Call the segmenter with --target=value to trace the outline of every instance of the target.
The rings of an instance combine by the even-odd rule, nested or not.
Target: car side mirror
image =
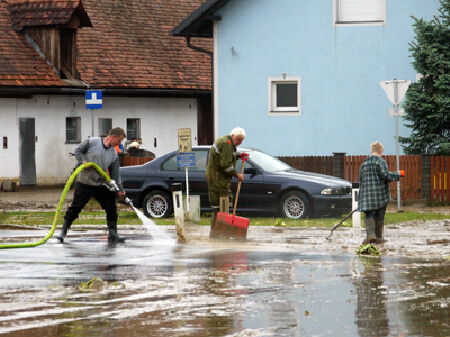
[[[253,176],[257,174],[258,174],[258,172],[257,168],[253,167],[249,168],[244,168],[244,172],[245,174],[249,174]]]

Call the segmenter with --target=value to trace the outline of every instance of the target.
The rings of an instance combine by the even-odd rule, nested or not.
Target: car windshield
[[[250,154],[250,158],[253,162],[264,170],[269,172],[282,171],[292,170],[292,167],[283,162],[278,159],[271,156],[265,153],[258,151],[251,151]]]

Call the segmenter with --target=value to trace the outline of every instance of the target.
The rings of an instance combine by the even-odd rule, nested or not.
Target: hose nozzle
[[[105,182],[105,186],[112,191],[117,192],[121,191],[120,190],[116,182],[114,181],[116,180],[110,179],[106,184]]]
[[[126,204],[131,207],[135,207],[134,206],[132,202],[128,197],[124,197],[124,199],[123,199]]]
[[[111,179],[106,183],[104,184],[110,191],[115,192],[119,192],[120,190],[115,180]],[[122,197],[123,200],[128,206],[133,207],[135,207],[134,206],[131,200],[127,197]]]

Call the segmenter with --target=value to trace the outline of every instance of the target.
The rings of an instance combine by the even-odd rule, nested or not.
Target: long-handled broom
[[[338,223],[334,225],[332,229],[331,230],[330,234],[327,238],[327,241],[330,241],[331,239],[331,237],[333,233],[333,231],[341,225],[342,225],[344,221],[351,217],[356,210],[357,212],[357,209],[354,210],[348,215]]]
[[[249,225],[249,219],[243,217],[235,216],[238,198],[242,181],[239,181],[238,184],[235,199],[234,207],[232,215],[224,212],[218,212],[216,218],[216,222],[214,228],[214,232],[218,234],[222,237],[232,237],[245,240],[247,233],[247,229]],[[241,156],[242,160],[241,174],[243,174],[245,161],[248,159],[248,155]]]

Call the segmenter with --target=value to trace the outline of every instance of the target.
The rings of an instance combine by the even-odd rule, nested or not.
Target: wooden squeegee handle
[[[233,213],[233,218],[235,215],[237,204],[238,196],[240,191],[241,183],[242,181],[239,180],[238,182],[237,191],[236,193],[234,206]],[[244,160],[242,161],[241,172],[239,173],[243,174],[244,170],[244,166],[245,162]]]

